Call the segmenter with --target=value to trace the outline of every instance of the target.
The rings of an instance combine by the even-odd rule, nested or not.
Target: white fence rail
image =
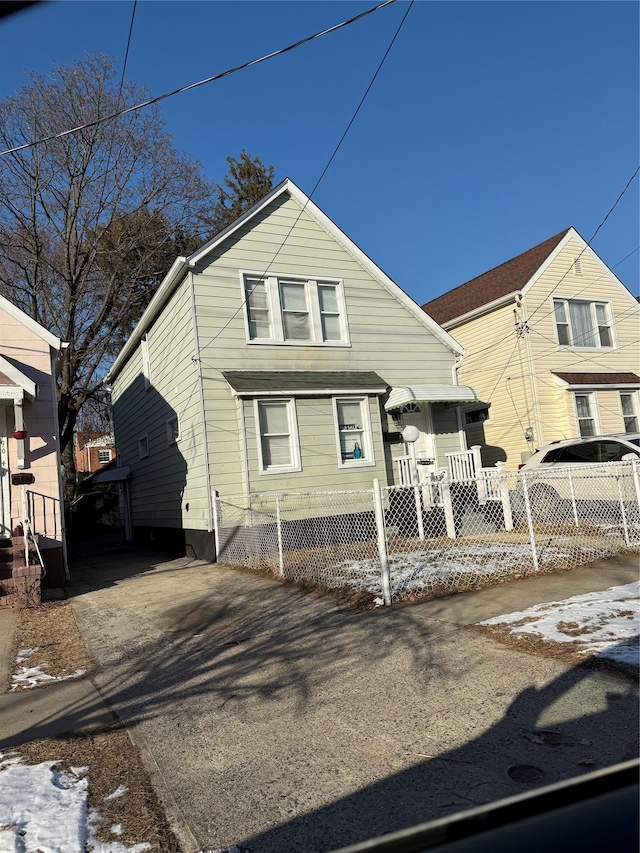
[[[427,484],[386,487],[375,482],[370,490],[336,492],[250,495],[249,499],[214,496],[218,559],[252,568],[266,569],[279,576],[332,589],[341,589],[386,603],[408,597],[431,596],[500,582],[507,578],[566,569],[622,553],[640,551],[640,465],[634,461],[571,468],[508,472],[501,463],[494,469],[478,469],[471,479],[451,481],[447,473],[432,477]]]

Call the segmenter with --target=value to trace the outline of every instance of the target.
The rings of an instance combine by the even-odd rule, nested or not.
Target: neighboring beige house
[[[215,557],[213,489],[223,497],[245,498],[260,493],[371,489],[374,477],[386,484],[401,481],[408,452],[399,433],[409,423],[418,427],[417,453],[422,476],[447,466],[447,454],[464,451],[464,435],[457,418],[457,403],[478,400],[473,389],[459,387],[455,370],[463,349],[364,254],[295,184],[286,179],[250,210],[188,258],[178,258],[109,373],[119,468],[106,472],[109,480],[123,483],[127,537],[182,541],[192,553],[210,559]]]
[[[461,408],[468,445],[481,444],[484,466],[503,460],[513,469],[538,447],[557,440],[580,436],[638,432],[640,420],[640,305],[573,227],[569,228],[518,256],[423,305],[423,310],[454,336],[467,352],[459,372],[460,382],[475,386],[483,402]]]
[[[11,603],[10,598],[25,581],[25,564],[22,534],[25,530],[25,508],[46,568],[46,584],[61,585],[67,577],[64,550],[63,514],[61,507],[61,478],[55,386],[55,361],[65,344],[0,295],[0,602]]]

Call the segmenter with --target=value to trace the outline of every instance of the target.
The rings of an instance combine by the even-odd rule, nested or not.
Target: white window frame
[[[613,314],[611,303],[606,300],[595,300],[553,295],[552,300],[552,312],[558,349],[596,350],[603,350],[610,351],[617,348]],[[574,339],[568,303],[579,302],[589,305],[592,324],[598,343],[594,346],[586,346],[573,343]],[[611,341],[610,345],[601,344],[599,330],[601,326],[598,322],[596,308],[598,304],[605,308],[607,320],[606,326],[609,330]],[[558,321],[556,315],[556,303],[563,303],[566,323],[562,324],[567,326],[569,343],[561,343],[558,328]]]
[[[148,434],[144,434],[138,438],[138,455],[140,459],[149,457],[150,453],[149,438]]]
[[[151,372],[149,352],[149,344],[148,333],[145,333],[141,339],[142,370],[145,390],[149,389],[151,385]]]
[[[640,406],[639,402],[640,392],[635,390],[619,390],[619,396],[620,406],[623,423],[623,433],[634,433],[640,431]],[[631,397],[631,404],[633,413],[632,417],[634,417],[636,421],[636,428],[632,430],[627,430],[625,422],[625,418],[631,416],[625,415],[622,403],[622,396],[627,396]]]
[[[180,424],[180,417],[176,414],[166,420],[165,423],[167,444],[170,445],[178,443],[181,439]],[[174,422],[176,426],[175,432],[171,426]]]
[[[330,277],[305,277],[283,274],[266,275],[246,270],[240,270],[240,279],[246,342],[252,345],[265,345],[340,347],[351,347],[343,280]],[[310,336],[309,340],[295,339],[285,339],[280,293],[280,283],[303,284],[309,316]],[[265,283],[266,287],[270,334],[270,338],[254,338],[250,337],[249,316],[246,292],[246,279],[257,279]],[[339,313],[341,340],[323,340],[322,325],[318,288],[323,285],[335,287]]]
[[[102,465],[103,464],[107,464],[111,461],[112,457],[112,450],[108,449],[98,449],[98,463]],[[108,454],[108,458],[105,460],[100,459],[101,454]]]
[[[254,399],[254,418],[259,468],[260,475],[267,475],[282,474],[302,471],[301,458],[295,398],[277,398],[268,397]],[[281,404],[286,405],[289,434],[289,439],[291,463],[287,465],[265,467],[262,446],[262,436],[260,426],[260,405]]]
[[[348,396],[336,396],[332,397],[333,412],[338,468],[346,468],[375,467],[375,461],[370,413],[370,398],[366,396],[346,395]],[[362,448],[364,452],[363,459],[343,460],[340,438],[341,433],[338,415],[338,403],[360,403],[362,424]]]
[[[601,432],[599,418],[597,400],[595,392],[583,391],[573,391],[573,398],[574,409],[578,430],[578,436],[588,438],[599,436]],[[585,397],[588,401],[590,415],[589,419],[593,421],[594,428],[594,432],[592,436],[587,435],[583,436],[580,426],[582,420],[578,414],[577,397]]]

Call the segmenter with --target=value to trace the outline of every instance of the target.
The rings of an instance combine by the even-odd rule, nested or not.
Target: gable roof
[[[25,394],[32,400],[37,396],[37,386],[35,382],[27,376],[7,358],[0,356],[0,386],[19,388],[21,392]]]
[[[17,320],[47,343],[54,349],[58,351],[67,345],[24,312],[6,298],[0,294],[0,309],[4,310],[11,316]]]
[[[532,277],[573,228],[568,228],[519,255],[426,303],[422,307],[437,323],[445,323],[522,290]]]
[[[424,326],[449,349],[456,354],[464,354],[464,349],[391,279],[290,179],[286,178],[265,196],[228,226],[188,257],[177,257],[152,300],[107,375],[107,380],[112,380],[120,371],[144,334],[159,314],[171,295],[183,280],[188,271],[192,270],[206,255],[214,251],[217,247],[280,196],[287,193],[326,231],[363,267]]]

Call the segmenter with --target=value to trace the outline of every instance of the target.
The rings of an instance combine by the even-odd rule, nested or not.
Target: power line
[[[640,170],[640,166],[638,166],[627,182],[624,188],[614,203],[600,223],[575,260],[579,260],[587,249],[591,247],[591,244],[598,233],[617,206],[625,194],[634,179]],[[568,274],[571,267],[570,266],[548,295],[551,296],[557,289]],[[528,319],[529,320],[534,316],[541,306],[537,307]]]
[[[287,46],[239,65],[220,73],[191,84],[186,85],[135,105],[61,132],[30,142],[0,152],[0,156],[15,153],[77,132],[112,120],[120,116],[152,105],[173,96],[221,79],[232,74],[289,52],[313,40],[337,31],[397,1],[395,0],[383,0],[385,1],[345,21],[324,30],[315,33]]]
[[[472,352],[465,356],[465,368],[468,367],[468,363],[483,353],[496,348],[496,342],[494,342],[479,350]],[[597,279],[589,281],[583,288],[574,294],[572,298],[578,296],[602,279],[606,277],[608,273],[604,272]],[[638,246],[615,264],[608,268],[608,270],[614,270],[640,249],[640,246]],[[538,318],[535,323],[527,324],[531,329],[545,319],[554,313],[553,310]],[[629,314],[635,313],[635,307],[620,317],[616,318],[616,322]],[[499,343],[503,343],[514,335],[516,331],[512,331]],[[452,329],[450,333],[455,339],[455,329]]]
[[[226,323],[203,347],[199,348],[197,357],[223,333],[243,309],[251,295],[265,277],[283,248],[312,198],[337,154],[354,122],[382,68],[410,12],[415,0],[411,0],[407,9],[394,34],[367,87],[338,142],[316,182],[312,190],[293,223],[265,269],[252,289],[248,292],[238,308],[232,315]]]

